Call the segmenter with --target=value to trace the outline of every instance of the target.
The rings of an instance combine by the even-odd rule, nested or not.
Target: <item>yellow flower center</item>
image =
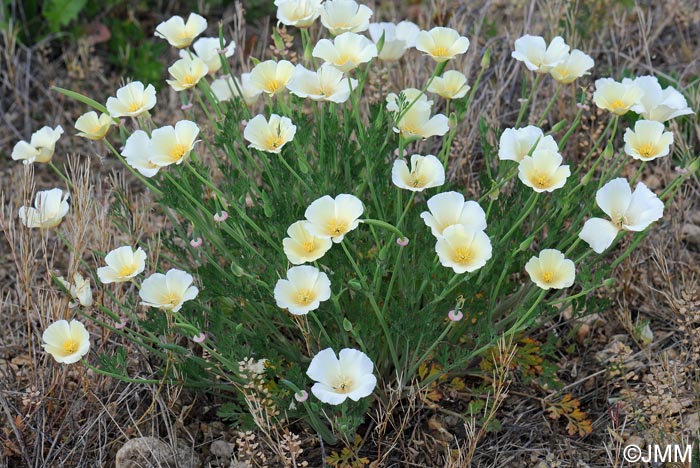
[[[333,236],[338,236],[346,232],[347,232],[348,227],[347,223],[342,220],[337,219],[333,219],[333,220],[329,222],[327,228],[327,232]]]
[[[142,103],[138,102],[131,102],[128,107],[128,111],[131,112],[135,112],[139,110],[142,106]]]
[[[416,127],[409,125],[404,124],[400,127],[401,131],[405,134],[412,135],[419,135],[420,133],[418,129]]]
[[[420,175],[412,174],[411,178],[411,182],[410,185],[415,188],[423,187],[426,185],[426,181],[424,176]]]
[[[617,111],[625,109],[627,107],[625,103],[621,100],[620,99],[616,99],[610,103],[610,106],[613,111]]]
[[[470,263],[474,257],[474,253],[472,249],[467,247],[458,247],[454,252],[453,256],[453,260],[457,263],[462,265],[466,265]]]
[[[545,271],[542,276],[543,282],[548,284],[552,282],[554,280],[554,276],[553,272],[549,271]]]
[[[537,173],[532,179],[533,184],[539,189],[543,189],[547,188],[551,185],[551,181],[549,175],[541,173]]]
[[[341,377],[339,381],[334,385],[332,387],[335,392],[343,394],[348,393],[353,389],[353,384],[352,380],[346,377]]]
[[[272,79],[267,82],[267,88],[270,93],[274,93],[281,87],[281,83],[276,80]]]
[[[433,53],[432,55],[440,57],[443,57],[448,55],[448,48],[447,48],[443,46],[439,46],[434,49],[433,48]]]
[[[295,302],[300,305],[306,306],[312,303],[316,299],[316,295],[313,291],[309,290],[301,290],[296,293]]]
[[[277,134],[273,134],[268,137],[267,142],[266,142],[268,147],[272,149],[277,149],[283,145],[284,144],[284,140],[281,135]]]
[[[186,74],[183,78],[182,80],[184,84],[191,85],[192,85],[196,84],[197,80],[196,77],[190,74]]]
[[[74,339],[70,338],[65,341],[64,342],[62,346],[62,350],[66,356],[67,355],[73,354],[78,351],[79,347],[79,342]]]
[[[648,158],[653,156],[656,154],[656,150],[654,146],[650,143],[644,143],[637,148],[637,151],[641,157]]]
[[[120,277],[126,277],[131,275],[135,272],[137,268],[137,264],[130,264],[128,265],[123,265],[120,269],[119,267],[118,273]]]
[[[315,250],[315,242],[312,240],[310,240],[303,243],[302,246],[305,251],[309,253]]]
[[[162,300],[163,304],[169,305],[174,307],[176,305],[180,302],[181,298],[179,294],[174,292],[168,292],[163,296]]]
[[[184,156],[188,149],[188,147],[182,144],[177,144],[170,150],[169,155],[172,162],[175,162],[179,160]]]
[[[346,53],[339,56],[336,61],[336,65],[340,66],[344,65],[350,61],[353,60],[353,57]]]

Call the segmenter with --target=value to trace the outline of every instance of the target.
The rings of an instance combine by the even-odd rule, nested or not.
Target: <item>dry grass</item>
[[[0,76],[0,191],[3,195],[0,216],[0,325],[5,331],[0,347],[0,467],[112,466],[116,451],[127,439],[140,435],[156,435],[175,447],[178,439],[198,450],[207,466],[280,466],[285,459],[289,466],[320,466],[338,448],[326,447],[316,438],[277,423],[269,409],[259,407],[264,398],[250,391],[249,402],[261,419],[258,433],[239,434],[215,417],[217,401],[166,386],[122,383],[96,375],[81,366],[58,366],[40,350],[40,333],[50,321],[72,316],[65,297],[55,285],[51,274],[71,275],[84,261],[95,265],[97,254],[131,237],[152,238],[163,221],[148,208],[150,200],[133,181],[111,173],[122,170],[95,146],[71,138],[70,154],[63,139],[56,160],[69,163],[72,183],[71,214],[62,227],[72,251],[58,238],[21,228],[15,213],[35,190],[55,186],[57,178],[47,167],[27,168],[7,161],[13,144],[46,123],[60,123],[68,130],[81,109],[47,90],[52,85],[68,87],[101,99],[115,90],[118,79],[106,74],[99,53],[87,53],[85,44],[68,44],[58,58],[45,44],[25,48],[7,31],[2,33]],[[642,246],[617,269],[615,289],[604,293],[613,304],[608,312],[584,321],[562,315],[533,338],[557,340],[556,375],[563,388],[557,392],[511,368],[512,350],[502,349],[498,376],[465,377],[484,392],[455,391],[448,382],[439,385],[441,400],[431,399],[431,390],[415,384],[408,398],[387,388],[388,401],[376,407],[362,435],[366,442],[355,458],[367,458],[375,466],[622,467],[620,450],[627,443],[698,440],[700,407],[700,270],[700,246],[686,243],[681,235],[684,224],[700,224],[700,187],[697,176],[689,180]],[[455,140],[451,175],[477,191],[475,178],[482,165],[477,123],[481,118],[495,128],[505,128],[515,123],[524,69],[509,57],[513,41],[525,32],[550,36],[565,26],[564,39],[596,58],[595,76],[650,73],[677,81],[695,109],[700,106],[700,13],[694,0],[676,0],[625,8],[610,1],[501,1],[453,2],[439,0],[430,8],[406,6],[398,2],[375,2],[377,17],[386,20],[408,18],[423,24],[441,22],[468,33],[473,45],[459,64],[474,80],[484,48],[492,49],[492,61],[465,121],[470,123]],[[369,86],[379,100],[390,86],[415,86],[425,82],[428,61],[418,60],[403,69],[384,67]],[[593,426],[591,435],[570,435],[562,421],[549,418],[549,409],[567,393],[577,398]],[[111,228],[107,213],[116,193],[132,188],[129,231],[122,234]],[[232,8],[223,13],[226,26],[233,25],[239,45],[257,36],[256,52],[267,49],[267,36],[241,27],[240,13]],[[700,127],[695,117],[670,126],[685,144],[680,150],[698,154]],[[674,174],[675,166],[670,158],[648,167],[643,179],[654,191],[664,187]],[[584,153],[602,124],[601,115],[592,108],[583,121],[588,133],[570,145]],[[158,375],[148,357],[129,348],[129,373],[146,378]],[[544,126],[572,117],[571,90],[565,90]],[[93,327],[94,349],[109,349],[125,345],[118,337]],[[210,452],[212,441],[232,441],[239,465]],[[174,93],[163,92],[163,121],[177,109]],[[535,98],[538,109],[544,108],[553,89],[545,87]],[[467,406],[474,401],[488,402],[480,414],[468,417]],[[654,335],[647,343],[639,331],[647,320]],[[484,424],[484,417],[498,421],[498,426]],[[582,81],[591,90],[592,80]]]

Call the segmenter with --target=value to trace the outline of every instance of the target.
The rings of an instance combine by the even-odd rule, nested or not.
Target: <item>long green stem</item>
[[[531,89],[526,101],[522,103],[514,128],[518,128],[523,119],[526,111],[530,105],[535,92],[542,78],[543,74],[537,74],[537,75]]]

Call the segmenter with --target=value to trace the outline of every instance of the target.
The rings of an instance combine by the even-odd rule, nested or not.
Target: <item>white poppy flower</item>
[[[118,248],[111,251],[106,255],[105,260],[106,266],[97,269],[97,274],[100,280],[104,284],[115,283],[128,281],[142,272],[145,268],[146,253],[141,247],[133,251],[132,247],[127,245]]]
[[[435,27],[428,31],[420,31],[416,39],[416,49],[430,56],[438,63],[447,61],[458,55],[465,54],[471,42],[465,37],[461,36],[456,30],[444,27]]]
[[[368,39],[361,35],[350,32],[339,34],[333,41],[326,39],[321,39],[315,46],[312,52],[313,56],[321,59],[331,64],[343,72],[347,72],[356,68],[361,64],[368,62],[377,56],[377,47]]]
[[[317,260],[322,257],[332,247],[332,240],[329,238],[320,238],[311,233],[307,227],[309,223],[306,219],[296,222],[289,226],[287,230],[288,237],[283,239],[283,249],[288,259],[292,264],[297,265]]]
[[[279,279],[274,289],[274,296],[277,306],[283,309],[288,309],[291,314],[298,315],[305,315],[310,311],[318,309],[320,303],[329,299],[331,295],[330,281],[325,273],[321,272],[316,267],[305,265],[293,267],[287,271],[287,279]]]
[[[194,42],[192,46],[197,58],[201,59],[206,65],[210,75],[220,70],[222,66],[221,59],[222,53],[224,57],[231,57],[235,50],[236,46],[234,41],[229,42],[222,50],[220,38],[216,37],[201,38]],[[179,54],[181,58],[191,59],[190,52],[185,50],[181,50]]]
[[[177,121],[175,126],[166,126],[153,130],[150,142],[150,161],[154,164],[161,167],[167,166],[171,164],[180,164],[187,159],[195,144],[198,140],[196,139],[199,133],[199,128],[194,122],[187,120]]]
[[[570,48],[559,35],[554,37],[548,46],[543,37],[537,36],[525,35],[515,41],[515,50],[510,55],[515,59],[524,63],[529,70],[539,73],[546,73],[559,64],[563,62],[568,58]]]
[[[71,320],[71,322],[64,320],[59,320],[50,325],[42,334],[43,347],[45,351],[52,355],[57,362],[65,364],[72,364],[78,361],[89,352],[90,344],[90,339],[89,334],[83,324],[77,320]]]
[[[376,386],[377,378],[373,375],[374,365],[370,358],[359,350],[347,348],[341,350],[338,358],[332,348],[327,348],[317,353],[312,360],[306,373],[308,377],[317,382],[310,388],[314,396],[324,403],[339,405],[349,398],[354,401],[358,401],[362,398],[369,396]]]
[[[470,89],[470,87],[467,83],[467,77],[463,74],[454,70],[449,70],[442,75],[434,78],[427,90],[432,93],[437,94],[446,99],[458,99],[464,97]]]
[[[99,115],[94,111],[90,111],[80,116],[76,121],[74,127],[79,131],[78,136],[92,140],[100,140],[104,138],[112,125],[114,124],[114,121],[110,115],[103,113]]]
[[[461,274],[467,272],[472,272],[484,266],[492,255],[492,248],[490,240],[484,231],[471,229],[461,224],[455,224],[444,229],[442,236],[438,237],[436,245],[436,250],[441,264],[446,267],[452,268],[456,274]]]
[[[30,142],[22,141],[18,142],[14,147],[11,156],[13,160],[22,160],[25,165],[37,162],[45,163],[51,161],[55,151],[55,144],[63,133],[63,128],[59,125],[54,129],[46,125],[32,134]]]
[[[641,88],[631,80],[626,78],[621,81],[623,82],[618,82],[611,78],[602,78],[595,81],[595,87],[596,89],[593,95],[593,101],[599,108],[607,110],[617,115],[623,115],[629,111],[640,99],[643,92]]]
[[[161,167],[151,160],[151,140],[146,132],[142,130],[137,130],[128,137],[121,153],[125,158],[126,162],[144,176],[149,178],[155,176]]]
[[[532,156],[527,156],[522,159],[519,164],[519,179],[526,185],[532,188],[537,192],[551,192],[564,186],[571,173],[568,165],[561,165],[563,160],[560,154],[554,150],[546,149],[538,149],[533,152]]]
[[[528,126],[526,127],[517,129],[511,128],[505,130],[500,138],[498,156],[500,160],[510,160],[518,162],[536,150],[546,150],[558,152],[558,145],[551,135],[545,136],[542,130],[535,126]]]
[[[642,231],[655,221],[663,216],[664,203],[640,181],[633,193],[627,180],[623,178],[617,178],[604,185],[596,194],[596,201],[599,207],[609,216],[610,220],[598,218],[592,218],[586,221],[579,236],[583,240],[597,253],[601,253],[611,245],[620,230],[635,231]]]
[[[60,276],[56,278],[68,291],[70,295],[73,299],[77,300],[79,304],[85,307],[90,307],[93,303],[93,298],[89,278],[85,278],[77,272],[73,276],[73,281],[70,283]],[[78,304],[71,303],[70,306],[72,307]]]
[[[634,84],[643,90],[638,102],[631,109],[646,119],[660,122],[664,122],[673,118],[684,115],[688,115],[696,113],[692,109],[688,107],[685,97],[673,87],[669,87],[662,89],[656,77],[652,76],[642,76],[635,79]]]
[[[295,68],[291,62],[284,60],[277,62],[273,60],[267,60],[256,65],[250,72],[250,86],[256,88],[269,95],[274,96],[286,90],[286,87],[294,72]]]
[[[337,36],[347,32],[356,33],[366,31],[369,27],[369,20],[373,13],[371,9],[365,5],[359,5],[355,0],[326,0],[322,5],[320,16],[321,16],[321,22],[329,31],[333,36]]]
[[[322,0],[275,0],[274,4],[277,6],[277,17],[279,22],[285,25],[300,28],[309,28],[320,15],[322,8],[321,4]]]
[[[174,312],[178,312],[186,301],[193,300],[199,292],[198,288],[192,285],[193,281],[193,277],[189,274],[183,271],[176,269],[171,269],[165,274],[155,273],[144,280],[139,291],[139,295],[142,300],[141,304],[147,306]]]
[[[411,169],[409,170],[408,164],[403,160],[395,160],[392,170],[392,181],[397,187],[416,192],[420,192],[426,189],[443,185],[445,181],[445,172],[442,163],[433,155],[422,156],[417,154],[411,155]]]
[[[429,211],[423,212],[420,215],[426,225],[431,228],[432,234],[437,238],[441,237],[445,229],[453,225],[463,225],[471,230],[481,231],[487,228],[485,213],[478,203],[474,201],[465,201],[464,196],[457,192],[451,191],[437,194],[430,198],[427,202]]]
[[[577,49],[573,49],[566,59],[552,68],[549,72],[554,79],[559,82],[565,84],[569,84],[582,76],[590,74],[589,70],[595,65],[594,60],[588,55]]]
[[[154,86],[149,84],[145,89],[143,83],[137,81],[128,84],[117,90],[116,97],[109,97],[106,103],[106,107],[111,117],[123,117],[128,116],[133,117],[137,117],[153,108],[156,103],[156,92]]]
[[[296,131],[296,127],[289,118],[280,116],[273,113],[267,121],[263,115],[258,115],[249,121],[244,130],[244,138],[251,143],[247,146],[263,151],[273,153],[280,153],[285,144],[293,140]]]
[[[415,46],[416,39],[420,31],[419,27],[415,24],[409,21],[403,21],[397,24],[385,22],[381,23],[371,23],[369,26],[369,33],[372,40],[377,45],[384,34],[384,44],[381,51],[379,51],[378,58],[384,61],[398,61],[405,53],[407,49]]]
[[[350,86],[355,90],[357,86],[357,80],[353,79],[348,80],[340,70],[328,63],[324,63],[316,72],[310,71],[301,65],[297,65],[291,79],[287,85],[291,93],[303,98],[309,98],[316,101],[328,101],[338,103],[343,103],[350,97]]]
[[[69,194],[65,193],[60,188],[37,192],[35,199],[34,207],[19,207],[18,215],[23,225],[29,228],[37,228],[48,229],[58,226],[67,213],[69,208],[68,202]]]
[[[625,144],[624,149],[625,153],[637,160],[648,161],[668,155],[674,140],[673,133],[665,130],[664,125],[660,122],[649,120],[640,120],[635,123],[634,130],[627,128],[624,137]]]
[[[406,139],[420,138],[425,139],[434,136],[444,136],[449,130],[449,120],[444,114],[437,114],[431,117],[431,107],[417,102],[406,111],[396,124],[394,131],[401,134]]]
[[[389,93],[386,99],[387,105],[386,107],[387,111],[397,113],[409,105],[417,98],[419,99],[413,104],[412,108],[420,105],[427,106],[429,109],[432,105],[434,101],[428,99],[426,94],[415,88],[406,88],[398,95],[395,93]],[[403,99],[399,96],[403,94]]]
[[[234,82],[233,78],[229,76],[216,79],[211,84],[212,91],[217,99],[222,102],[232,99],[233,96],[242,97],[247,105],[251,105],[255,103],[263,92],[251,84],[250,77],[250,73],[245,73],[241,75],[241,79]]]
[[[573,285],[575,277],[575,266],[573,261],[566,259],[563,253],[555,249],[545,249],[540,252],[539,257],[533,257],[526,263],[525,268],[531,279],[537,286],[545,290],[567,288]]]
[[[181,91],[189,89],[195,86],[209,71],[205,62],[200,58],[195,56],[191,59],[189,55],[176,61],[173,65],[168,68],[168,72],[174,79],[165,81],[176,91]]]
[[[194,39],[204,31],[207,27],[207,21],[201,16],[195,13],[190,13],[186,23],[181,16],[174,16],[166,21],[159,24],[156,28],[154,35],[167,40],[172,47],[180,48],[184,48],[190,45]]]
[[[345,235],[356,228],[360,222],[359,218],[363,215],[364,209],[362,203],[357,197],[349,194],[340,194],[335,199],[327,195],[316,200],[305,210],[305,217],[310,223],[305,227],[314,235],[320,238],[331,238],[334,243],[338,243],[342,241]]]

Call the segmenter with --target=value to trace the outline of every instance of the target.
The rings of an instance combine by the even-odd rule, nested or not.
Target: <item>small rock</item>
[[[693,224],[688,223],[683,225],[682,230],[682,236],[685,241],[689,244],[699,247],[700,245],[700,226]]]
[[[199,457],[185,441],[178,439],[176,449],[157,438],[153,437],[143,437],[129,440],[118,451],[116,457],[116,468],[161,468],[165,467],[190,468],[198,468],[202,465]]]
[[[235,448],[235,444],[228,442],[224,440],[217,440],[212,442],[210,448],[210,453],[220,459],[228,459],[232,458]]]

